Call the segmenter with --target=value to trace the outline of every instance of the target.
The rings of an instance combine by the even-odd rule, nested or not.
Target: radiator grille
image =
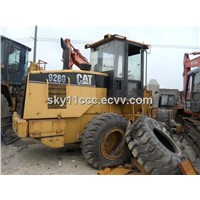
[[[48,87],[48,97],[52,99],[53,101],[53,103],[52,104],[48,104],[48,108],[51,109],[61,109],[66,108],[66,101],[64,101],[64,105],[61,104],[60,97],[63,101],[65,97],[66,99],[66,85],[56,84],[49,84]],[[55,101],[55,99],[59,99],[59,101]]]

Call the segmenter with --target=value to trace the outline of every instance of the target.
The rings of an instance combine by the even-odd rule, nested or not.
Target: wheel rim
[[[109,130],[102,139],[100,147],[101,149],[101,151],[104,157],[109,160],[114,160],[121,157],[123,154],[125,150],[125,144],[124,146],[120,152],[118,152],[115,156],[115,153],[123,138],[124,133],[125,132],[120,129],[111,129],[113,130]]]

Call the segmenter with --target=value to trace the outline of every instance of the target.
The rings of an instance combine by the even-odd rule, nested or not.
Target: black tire
[[[95,168],[102,169],[106,167],[112,167],[121,165],[125,163],[130,157],[130,153],[127,144],[125,143],[121,151],[115,155],[114,153],[122,140],[123,136],[125,133],[128,122],[125,118],[119,115],[112,113],[105,113],[97,116],[90,122],[88,124],[84,130],[81,143],[82,153],[86,161]]]
[[[164,174],[169,175],[182,174],[178,166],[178,165],[183,159],[187,158],[187,155],[180,145],[180,144],[175,143],[175,141],[170,137],[168,132],[165,126],[161,123],[151,118],[146,116],[142,116],[133,124],[131,133],[126,139],[129,148],[133,155],[149,174],[159,175]]]
[[[165,123],[167,125],[169,125],[170,115],[169,110],[163,109],[159,109],[157,113],[156,118],[157,121]]]
[[[7,100],[4,94],[1,93],[1,139],[4,143],[4,140],[3,135],[4,135],[10,132],[10,129],[4,128],[4,126],[8,124],[9,122],[10,124],[9,119],[3,117],[7,117],[11,115],[10,111],[9,110],[9,105]]]

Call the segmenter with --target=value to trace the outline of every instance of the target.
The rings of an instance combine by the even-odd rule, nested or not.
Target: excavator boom
[[[64,41],[61,37],[61,46],[63,49],[63,58],[64,64],[63,69],[72,69],[72,67],[74,64],[82,70],[88,70],[88,72],[91,68],[91,66],[87,59],[84,57],[78,49],[74,48],[75,47],[71,44],[70,39],[65,39]]]

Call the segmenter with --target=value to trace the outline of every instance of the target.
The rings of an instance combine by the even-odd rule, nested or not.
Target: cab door
[[[128,43],[127,46],[128,44],[127,50],[128,48],[127,55],[127,97],[131,98],[132,97],[136,98],[138,97],[142,97],[143,95],[143,59],[143,52],[141,48],[141,47],[133,45]]]
[[[125,65],[126,67],[125,60],[126,62],[125,55],[125,47],[126,49],[125,42],[123,41],[115,41],[115,49],[114,68],[113,86],[114,95],[112,96],[117,97],[126,97],[126,70],[127,72]]]
[[[188,75],[186,84],[185,95],[185,100],[184,107],[186,110],[190,110],[195,113],[199,113],[200,111],[200,70],[196,71],[189,74]]]
[[[10,47],[9,49],[7,63],[7,69],[8,73],[7,80],[8,80],[10,84],[14,84],[19,85],[21,82],[21,69],[23,69],[19,66],[22,66],[22,61],[25,59],[22,56],[22,52],[21,48],[13,43]]]

